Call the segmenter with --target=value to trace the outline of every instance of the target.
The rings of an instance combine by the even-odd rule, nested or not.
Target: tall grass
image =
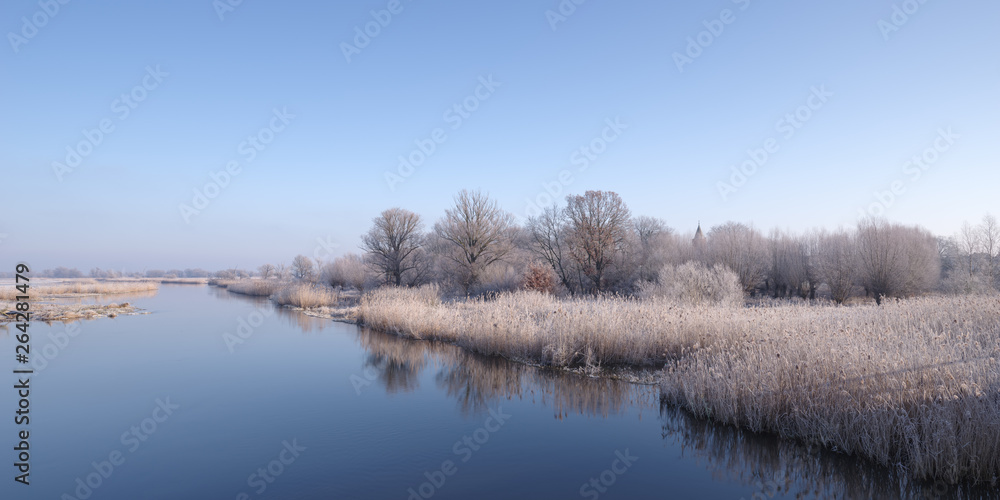
[[[162,284],[171,284],[194,285],[204,285],[208,282],[208,278],[161,278],[157,280]]]
[[[221,288],[227,288],[232,285],[237,283],[241,280],[230,279],[226,278],[210,278],[207,282],[209,286],[213,286]]]
[[[683,308],[661,300],[642,301],[624,298],[603,298],[560,300],[546,294],[526,291],[500,294],[493,300],[475,299],[462,302],[441,303],[434,288],[424,287],[418,289],[384,288],[363,295],[358,311],[359,321],[376,329],[394,332],[407,337],[449,341],[483,354],[501,355],[534,363],[566,367],[609,365],[660,368],[669,356],[677,356],[685,349],[700,345],[713,337],[724,336],[732,322],[717,320],[718,315],[734,315],[735,309]]]
[[[933,297],[854,307],[797,305],[746,308],[684,305],[661,299],[640,300],[613,298],[559,300],[533,291],[503,294],[492,300],[441,302],[434,289],[383,288],[363,295],[358,311],[358,320],[371,327],[410,338],[446,340],[476,352],[554,366],[625,366],[662,369],[661,390],[664,400],[702,417],[816,443],[907,470],[915,477],[948,480],[995,481],[1000,473],[1000,297]]]
[[[758,431],[767,431],[828,446],[893,466],[902,466],[916,477],[948,480],[996,481],[1000,471],[1000,299],[985,297],[930,297],[863,307],[776,307],[746,310],[731,333],[668,363],[660,386],[665,399],[704,417]]]
[[[340,294],[338,291],[328,287],[318,285],[298,284],[291,284],[280,289],[271,295],[271,300],[280,305],[289,305],[306,309],[326,306],[330,307],[337,306],[340,301]]]
[[[286,284],[276,280],[252,279],[240,280],[227,283],[226,289],[231,292],[245,295],[269,297],[280,290]]]
[[[142,280],[134,281],[106,281],[84,280],[74,280],[51,283],[30,281],[29,296],[81,295],[96,295],[134,293],[138,292],[155,291],[159,289],[159,283],[155,281]],[[0,288],[0,300],[14,300],[21,293],[13,285]]]

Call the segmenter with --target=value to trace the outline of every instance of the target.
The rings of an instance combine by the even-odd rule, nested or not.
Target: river
[[[448,344],[408,340],[271,306],[269,302],[202,286],[165,285],[156,293],[108,300],[129,300],[150,314],[50,325],[35,322],[31,327],[35,373],[31,379],[31,485],[26,487],[6,478],[1,498],[100,499],[475,499],[808,498],[815,497],[886,498],[957,494],[953,487],[913,484],[892,470],[875,467],[843,455],[695,419],[674,408],[660,406],[657,387],[573,375],[471,354]],[[0,330],[3,356],[0,365],[9,375],[15,367],[13,328]],[[3,418],[4,463],[12,463],[16,432],[12,418]],[[10,415],[17,408],[10,384],[6,384],[3,413]]]

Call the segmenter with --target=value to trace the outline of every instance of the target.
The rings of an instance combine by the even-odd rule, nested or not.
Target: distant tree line
[[[86,274],[76,268],[68,268],[60,266],[53,269],[49,269],[33,272],[33,276],[48,278],[70,279],[87,277],[101,279],[132,278],[199,278],[213,276],[212,272],[202,269],[171,270],[167,271],[159,270],[135,271],[121,271],[110,269],[93,268]],[[0,273],[0,278],[14,278],[13,273]]]
[[[475,296],[525,288],[565,295],[642,294],[644,290],[675,290],[680,288],[661,281],[685,279],[685,283],[722,283],[721,268],[734,273],[744,296],[828,298],[842,304],[854,297],[873,297],[879,304],[884,298],[912,296],[935,291],[949,293],[989,293],[1000,289],[1000,226],[994,216],[986,215],[978,225],[964,224],[956,236],[936,237],[925,229],[876,218],[862,219],[855,227],[830,231],[819,229],[798,234],[776,229],[764,233],[748,223],[727,222],[711,227],[705,234],[680,234],[656,217],[634,216],[618,194],[606,190],[566,196],[564,204],[547,208],[521,225],[484,192],[462,190],[441,218],[428,227],[420,215],[400,207],[389,208],[374,218],[368,232],[361,237],[360,252],[347,254],[325,263],[299,254],[289,266],[265,264],[254,270],[232,268],[211,273],[201,269],[150,270],[128,274],[95,268],[88,275],[94,278],[137,277],[214,277],[226,279],[258,278],[297,281],[362,290],[380,286],[415,286],[434,283],[454,295]],[[60,278],[83,277],[79,270],[61,267],[41,272],[41,276]]]
[[[922,227],[903,225],[879,218],[864,219],[850,229],[814,230],[799,234],[776,229],[765,233],[751,225],[728,221],[710,228],[704,235],[680,234],[656,217],[634,216],[618,194],[605,190],[567,196],[563,205],[548,207],[521,225],[484,192],[463,190],[455,196],[453,205],[430,228],[418,214],[397,206],[386,210],[373,219],[370,230],[361,237],[360,253],[351,253],[327,262],[316,262],[300,254],[288,269],[267,264],[257,270],[263,278],[293,279],[362,290],[380,286],[416,286],[433,282],[455,295],[480,295],[525,288],[570,295],[637,294],[664,280],[702,270],[708,279],[720,268],[734,273],[745,296],[828,298],[842,304],[853,297],[873,297],[879,304],[884,298],[913,296],[930,292],[979,293],[1000,289],[1000,230],[994,217],[987,215],[978,226],[965,225],[955,237],[936,237]]]

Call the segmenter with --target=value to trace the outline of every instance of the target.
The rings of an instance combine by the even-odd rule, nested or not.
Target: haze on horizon
[[[695,4],[641,2],[422,2],[378,0],[347,4],[305,2],[229,4],[202,0],[140,5],[117,1],[58,4],[58,12],[42,15],[38,1],[0,5],[8,45],[0,50],[2,165],[6,203],[0,214],[0,272],[25,259],[39,269],[59,266],[115,269],[254,268],[263,262],[289,262],[297,254],[313,255],[319,246],[331,257],[358,250],[359,238],[379,211],[396,205],[415,211],[433,225],[461,188],[483,189],[520,218],[536,203],[593,189],[617,191],[635,214],[659,217],[681,233],[731,220],[800,231],[851,225],[875,203],[888,218],[948,236],[987,213],[999,214],[1000,61],[997,2],[850,1],[831,4],[729,0]],[[198,198],[213,183],[225,185],[203,207]],[[732,170],[752,161],[742,182]],[[401,168],[401,158],[424,161]]]

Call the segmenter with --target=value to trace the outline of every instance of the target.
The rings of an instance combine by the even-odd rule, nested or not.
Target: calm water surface
[[[0,499],[94,499],[496,499],[779,498],[826,497],[875,498],[950,496],[961,492],[941,486],[909,484],[890,471],[866,465],[848,457],[700,421],[672,408],[661,408],[656,388],[565,374],[472,355],[450,345],[412,341],[272,307],[269,303],[202,286],[164,285],[158,293],[110,299],[133,302],[152,314],[80,322],[67,335],[67,324],[32,324],[37,373],[31,381],[32,485],[26,488],[12,482],[13,468],[8,466]],[[14,328],[0,331],[0,366],[11,380]],[[0,425],[7,464],[13,456],[15,428],[10,417]],[[6,413],[16,409],[11,387],[2,395]]]

